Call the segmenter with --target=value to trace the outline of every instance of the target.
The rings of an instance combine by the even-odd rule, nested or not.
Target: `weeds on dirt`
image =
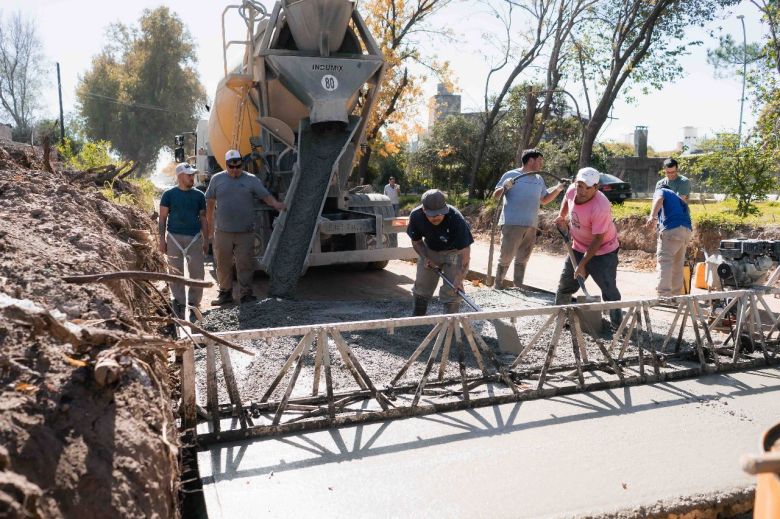
[[[115,180],[105,183],[103,187],[99,191],[108,201],[118,205],[137,207],[147,212],[154,211],[154,201],[156,194],[156,188],[150,179],[144,178],[139,179],[130,179],[125,181],[137,188],[134,192],[120,191],[115,188],[114,184]]]

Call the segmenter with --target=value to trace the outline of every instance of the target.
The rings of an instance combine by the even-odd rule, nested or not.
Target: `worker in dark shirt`
[[[447,204],[445,195],[439,190],[433,189],[425,192],[422,196],[422,205],[414,209],[410,214],[407,232],[412,241],[412,246],[419,256],[415,283],[413,288],[414,300],[414,316],[425,315],[430,300],[439,281],[439,276],[436,270],[440,268],[457,289],[463,290],[463,282],[469,267],[470,255],[470,246],[474,241],[468,223],[457,209]],[[459,297],[455,291],[444,282],[439,292],[439,298],[445,306],[445,313],[457,313],[459,309]]]

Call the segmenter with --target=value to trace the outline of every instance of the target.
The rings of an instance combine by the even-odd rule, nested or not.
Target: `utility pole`
[[[742,134],[743,114],[745,95],[746,71],[747,60],[746,41],[746,33],[744,19],[744,15],[738,15],[737,18],[741,21],[743,36],[743,68],[742,89],[740,109],[739,124],[738,130],[739,138],[739,147],[741,147],[742,141]]]
[[[60,74],[60,66],[59,62],[56,63],[57,73],[57,78],[59,98],[60,127],[60,143],[64,143],[64,117],[63,113],[62,92]]]

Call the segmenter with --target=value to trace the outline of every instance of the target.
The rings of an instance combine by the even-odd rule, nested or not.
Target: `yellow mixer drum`
[[[218,163],[224,168],[224,155],[230,149],[236,149],[243,155],[248,155],[251,151],[250,136],[261,134],[257,120],[257,111],[249,96],[253,80],[251,76],[239,74],[229,74],[219,83],[210,114],[208,132],[211,151]]]

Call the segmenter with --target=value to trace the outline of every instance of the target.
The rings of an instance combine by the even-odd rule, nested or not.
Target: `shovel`
[[[601,312],[596,310],[582,311],[582,317],[587,331],[594,335],[601,329],[602,325],[601,316]],[[591,296],[586,288],[583,277],[576,277],[581,290],[586,295],[577,298],[577,303],[586,303],[601,302],[601,296]],[[578,262],[574,254],[569,235],[565,233],[556,224],[556,228],[561,235],[566,245],[569,258],[575,273],[578,266]],[[585,352],[583,359],[588,358]]]
[[[513,325],[504,322],[497,319],[489,321],[495,328],[499,345],[502,351],[519,354],[522,350],[517,331]],[[459,289],[448,279],[440,268],[436,268],[437,273],[441,277],[442,281],[455,291],[458,296],[462,298],[465,303],[477,312],[482,312],[481,308],[468,296],[463,291]]]

